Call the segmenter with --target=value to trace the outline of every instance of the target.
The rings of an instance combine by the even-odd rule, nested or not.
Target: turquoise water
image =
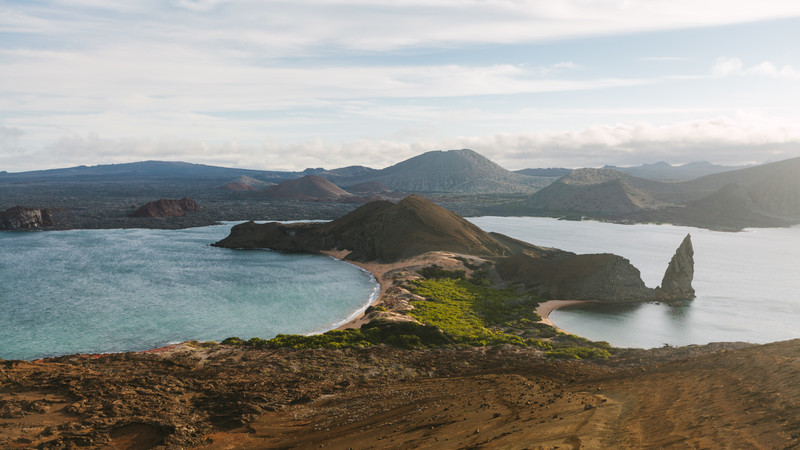
[[[333,328],[364,308],[378,286],[372,277],[360,269],[324,256],[283,254],[267,251],[240,251],[215,248],[208,245],[228,235],[230,224],[184,230],[86,230],[22,233],[0,232],[0,359],[28,359],[66,354],[142,350],[191,339],[220,340],[230,336],[270,338],[280,333],[314,333]],[[619,225],[596,222],[570,222],[544,218],[482,217],[469,219],[487,231],[497,231],[529,242],[581,253],[613,252],[632,260],[648,286],[658,286],[671,256],[687,232],[691,232],[695,250],[695,287],[698,299],[679,307],[657,304],[626,306],[594,306],[554,311],[550,317],[559,327],[591,339],[604,340],[618,346],[644,348],[725,341],[770,342],[800,337],[800,249],[800,228],[747,230],[737,234],[666,225]]]
[[[486,230],[499,232],[534,244],[558,248],[579,253],[615,253],[629,259],[641,272],[643,280],[650,288],[659,285],[670,259],[686,234],[691,232],[695,255],[695,278],[693,284],[698,298],[682,306],[649,303],[629,306],[599,305],[557,310],[550,314],[551,320],[560,328],[591,339],[608,341],[615,346],[649,348],[670,345],[704,344],[709,342],[736,341],[764,343],[800,337],[800,228],[749,229],[739,233],[725,233],[693,228],[667,225],[621,225],[591,221],[575,222],[546,218],[496,217],[480,217],[469,220]]]
[[[141,350],[187,340],[220,340],[230,336],[271,338],[280,333],[315,333],[335,327],[365,307],[371,296],[376,295],[377,284],[371,275],[356,267],[325,256],[288,254],[260,250],[246,251],[215,248],[208,245],[228,236],[230,224],[183,230],[83,230],[19,233],[0,231],[0,359],[27,359],[75,353],[95,353]]]

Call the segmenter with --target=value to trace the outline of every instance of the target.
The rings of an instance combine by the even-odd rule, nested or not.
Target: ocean
[[[693,284],[697,298],[680,306],[650,303],[620,306],[598,305],[576,307],[556,310],[549,317],[559,328],[593,340],[603,340],[620,347],[650,348],[668,345],[676,346],[728,341],[763,343],[800,338],[800,249],[800,227],[760,229],[747,229],[739,233],[720,232],[680,226],[648,224],[624,225],[591,221],[561,221],[549,218],[515,217],[478,217],[469,220],[485,230],[498,232],[538,245],[558,248],[578,253],[614,253],[629,259],[641,272],[642,278],[649,287],[658,286],[672,256],[686,234],[691,233],[695,256],[695,276]]]
[[[144,350],[187,340],[222,340],[230,336],[271,338],[278,334],[305,334],[322,332],[335,327],[362,311],[378,291],[378,285],[370,274],[355,266],[320,255],[285,254],[264,250],[231,250],[208,246],[228,235],[231,224],[179,230],[128,229],[124,230],[81,230],[42,232],[0,232],[0,359],[30,359],[76,353],[100,353]]]

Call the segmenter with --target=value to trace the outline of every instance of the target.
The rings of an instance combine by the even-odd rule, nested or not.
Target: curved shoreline
[[[325,328],[323,332],[335,329],[356,328],[356,326],[350,326],[355,323],[364,316],[367,309],[376,304],[385,288],[376,274],[361,265],[327,253],[323,252],[328,256],[340,262],[351,265],[370,275],[375,284],[369,298],[365,304],[355,311],[346,319],[335,324],[330,328]],[[316,332],[308,334],[317,334]],[[361,323],[357,326],[360,327]]]
[[[379,304],[382,297],[390,285],[382,279],[387,272],[403,265],[398,263],[386,264],[367,262],[347,261],[343,258],[351,252],[344,250],[330,250],[320,252],[320,253],[331,257],[338,260],[355,266],[371,274],[378,285],[377,293],[373,293],[368,304],[354,314],[350,319],[331,328],[340,330],[352,328],[359,328],[368,321],[365,318],[365,311],[371,306]]]
[[[556,326],[549,318],[550,313],[554,310],[573,305],[592,303],[597,302],[593,300],[551,300],[540,303],[535,312],[541,317],[541,323],[543,323],[553,327],[557,330],[569,334],[573,334]]]

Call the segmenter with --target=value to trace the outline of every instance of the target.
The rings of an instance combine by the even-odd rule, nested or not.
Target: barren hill
[[[663,205],[647,189],[653,189],[659,183],[633,177],[613,170],[603,169],[577,169],[548,186],[535,193],[521,203],[521,207],[534,211],[571,214],[601,213],[611,215],[620,215],[647,209],[653,209]]]
[[[189,198],[183,198],[179,200],[169,199],[162,199],[148,203],[138,209],[130,215],[130,217],[145,218],[172,217],[184,216],[188,212],[197,212],[201,210],[198,204]]]
[[[346,249],[351,251],[347,259],[363,261],[392,261],[436,250],[447,250],[479,256],[498,256],[511,254],[509,250],[476,226],[451,212],[413,194],[396,204],[386,201],[371,202],[329,223],[317,224],[281,224],[277,223],[257,224],[250,222],[236,226],[231,231],[231,236],[213,245],[232,248],[269,248],[286,251],[312,252],[335,249]]]
[[[464,149],[463,150],[437,151],[427,152],[376,172],[368,176],[350,179],[346,184],[354,184],[367,181],[377,181],[393,189],[408,192],[428,193],[435,192],[474,193],[498,193],[531,192],[549,183],[552,178],[532,177],[510,172],[472,150]]]
[[[297,179],[284,181],[276,185],[270,186],[262,190],[261,194],[270,199],[321,199],[330,200],[350,196],[350,194],[324,178],[316,175],[308,175]]]
[[[219,189],[233,191],[255,191],[269,186],[271,183],[256,179],[252,177],[244,175],[242,175],[237,178],[221,186]]]

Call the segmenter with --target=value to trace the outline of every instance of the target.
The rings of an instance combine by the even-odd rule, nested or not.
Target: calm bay
[[[229,336],[270,338],[280,333],[306,334],[324,331],[344,322],[366,306],[372,296],[377,294],[377,284],[370,274],[354,266],[325,256],[288,254],[260,250],[244,251],[215,248],[208,245],[228,235],[231,224],[180,230],[79,230],[48,232],[0,232],[0,359],[29,359],[75,353],[98,353],[142,350],[187,340],[221,340]]]
[[[567,308],[554,311],[549,317],[559,328],[595,340],[603,340],[620,347],[652,348],[667,345],[684,345],[726,341],[761,343],[800,338],[800,273],[800,227],[761,229],[750,229],[737,233],[719,232],[679,226],[648,224],[625,225],[588,221],[561,221],[549,218],[515,217],[479,217],[469,219],[484,230],[497,232],[538,245],[558,248],[578,253],[615,253],[628,259],[639,269],[646,284],[651,287],[659,285],[670,259],[685,235],[691,232],[695,255],[695,278],[693,284],[698,298],[680,306],[650,303],[634,305],[595,305]]]

